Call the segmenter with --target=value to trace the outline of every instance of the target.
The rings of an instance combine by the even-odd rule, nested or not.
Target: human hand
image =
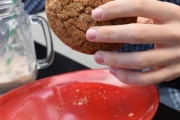
[[[97,21],[104,21],[116,18],[125,17],[131,17],[135,16],[142,17],[149,19],[149,22],[139,19],[137,23],[123,25],[109,26],[104,26],[94,27],[89,29],[86,34],[87,39],[92,42],[120,43],[141,44],[154,44],[155,48],[151,50],[141,52],[121,53],[103,51],[99,51],[95,54],[94,58],[97,63],[110,66],[110,72],[115,76],[121,81],[128,84],[141,85],[147,85],[159,83],[163,81],[167,81],[172,80],[180,75],[180,11],[180,7],[176,5],[170,3],[157,1],[153,0],[116,0],[107,3],[103,5],[92,11],[92,18]],[[144,72],[138,72],[127,70],[130,69],[144,69],[146,68],[152,68],[151,70]],[[144,24],[147,23],[152,23],[154,24]]]

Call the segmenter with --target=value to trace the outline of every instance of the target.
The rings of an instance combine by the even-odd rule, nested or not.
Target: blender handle
[[[48,24],[44,18],[40,16],[36,15],[31,15],[29,16],[30,18],[31,24],[39,24],[42,28],[44,35],[46,44],[47,48],[46,46],[47,51],[46,54],[46,58],[42,59],[38,59],[37,61],[37,65],[38,69],[42,69],[47,67],[51,65],[54,59],[54,52],[52,38],[50,30],[48,26]],[[47,29],[44,27],[47,26]]]

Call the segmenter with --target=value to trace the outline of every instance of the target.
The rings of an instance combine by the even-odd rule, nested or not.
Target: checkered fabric
[[[160,95],[160,102],[161,102],[175,109],[180,110],[180,88],[172,88],[166,87],[160,84],[158,85],[157,85]],[[44,10],[45,2],[45,0],[21,0],[24,2],[25,6],[25,11],[29,14],[34,14],[40,11]],[[151,49],[153,49],[153,44],[136,45],[126,44],[120,49],[116,51],[119,52],[130,52],[139,51],[143,51]],[[180,0],[160,0],[163,1],[174,3],[178,5],[180,5]]]
[[[164,1],[173,3],[179,5],[180,5],[180,0],[161,0],[159,1]]]
[[[23,0],[25,7],[26,8],[24,8],[27,13],[30,14],[34,14],[44,10],[45,4],[45,0]]]
[[[167,89],[169,93],[169,95],[173,103],[175,109],[180,110],[180,89],[167,88],[169,89]]]
[[[154,48],[153,44],[124,44],[121,49],[117,50],[117,52],[130,52],[143,51],[148,50]]]

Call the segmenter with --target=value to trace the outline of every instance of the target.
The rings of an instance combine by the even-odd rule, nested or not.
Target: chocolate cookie
[[[86,35],[85,35],[88,28],[94,26],[111,25],[115,25],[126,24],[136,22],[136,17],[126,18],[120,18],[108,21],[101,22],[95,21],[91,18],[91,11],[97,7],[101,5],[110,1],[112,0],[46,0],[46,5],[45,7],[49,25],[53,31],[57,36],[60,40],[68,46],[77,51],[87,54],[93,54],[97,51],[99,50],[112,51],[118,49],[122,46],[122,44],[116,43],[98,43],[90,42],[86,39]]]

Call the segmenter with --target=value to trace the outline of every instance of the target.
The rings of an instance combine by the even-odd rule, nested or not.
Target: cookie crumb
[[[129,117],[133,117],[135,115],[133,113],[129,113],[128,116]]]

